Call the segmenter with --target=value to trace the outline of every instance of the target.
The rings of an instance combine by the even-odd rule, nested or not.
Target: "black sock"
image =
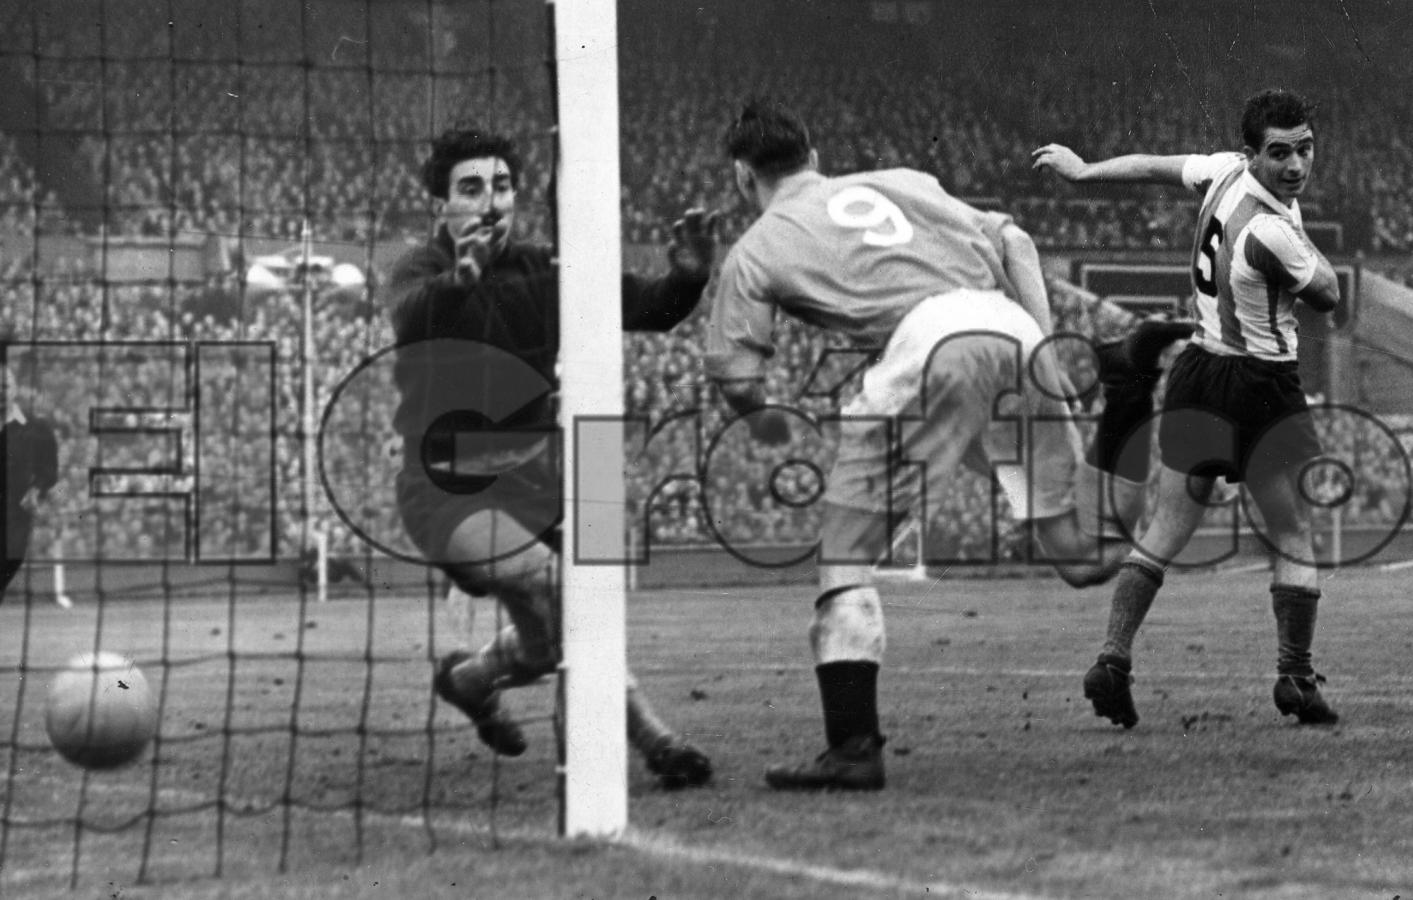
[[[1127,660],[1131,659],[1133,641],[1153,602],[1164,580],[1162,571],[1136,561],[1127,561],[1121,565],[1115,585],[1105,643],[1100,654]]]
[[[1307,588],[1279,584],[1271,586],[1272,604],[1277,626],[1278,648],[1278,673],[1284,675],[1309,676],[1314,674],[1311,651],[1320,591]]]
[[[827,742],[830,747],[838,747],[850,738],[862,735],[877,735],[879,731],[877,707],[877,677],[880,667],[878,663],[863,661],[841,661],[821,664],[816,669],[822,702]]]
[[[1105,405],[1098,422],[1093,440],[1086,454],[1086,461],[1098,469],[1135,482],[1146,482],[1149,472],[1153,429],[1153,390],[1157,379],[1136,378],[1120,383],[1106,383],[1104,387]]]

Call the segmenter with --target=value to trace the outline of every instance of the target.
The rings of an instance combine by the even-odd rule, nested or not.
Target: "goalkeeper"
[[[439,661],[435,691],[470,717],[482,741],[500,755],[515,756],[527,749],[521,729],[501,705],[502,688],[527,684],[555,670],[560,657],[557,566],[560,554],[561,478],[554,396],[559,338],[559,294],[552,248],[511,238],[522,163],[510,139],[472,129],[452,129],[434,140],[420,175],[438,216],[433,237],[396,263],[390,286],[390,313],[398,347],[394,373],[401,399],[393,421],[404,442],[404,462],[396,483],[399,511],[412,540],[460,589],[473,596],[493,595],[501,602],[511,623],[477,652],[455,651]],[[625,274],[622,287],[622,320],[625,329],[667,331],[693,312],[707,282],[714,251],[714,216],[693,209],[674,225],[668,274],[655,280]],[[630,674],[627,701],[629,739],[665,787],[703,785],[712,775],[708,758],[658,719]]]

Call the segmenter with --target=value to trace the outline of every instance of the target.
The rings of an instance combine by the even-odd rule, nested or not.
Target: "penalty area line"
[[[948,883],[918,881],[871,869],[849,869],[805,862],[797,859],[776,857],[744,852],[728,847],[689,846],[674,838],[642,831],[630,826],[621,836],[597,840],[588,838],[587,843],[621,848],[665,861],[710,867],[723,865],[793,878],[803,878],[822,884],[946,900],[1051,900],[1040,895],[1000,892]],[[538,844],[542,846],[569,842],[564,838],[544,832],[520,829],[500,832],[499,837],[507,841]],[[485,839],[490,831],[487,827],[459,821],[433,826],[438,829]],[[418,817],[403,816],[402,825],[422,827],[423,821]]]
[[[919,881],[872,869],[849,869],[742,851],[733,848],[689,846],[670,836],[648,833],[631,827],[619,837],[586,841],[605,847],[617,847],[668,862],[705,866],[725,866],[873,892],[953,900],[1050,900],[1042,896],[971,888],[952,883]],[[550,847],[575,843],[547,830],[520,827],[502,828],[463,820],[452,810],[429,810],[428,815],[364,810],[360,817],[366,825],[431,831],[438,840],[450,835],[481,840],[494,839],[505,843]],[[44,882],[68,881],[69,872],[24,865],[7,870],[0,882],[10,890],[23,890]],[[207,794],[182,788],[160,788],[156,796],[167,803],[191,803],[211,799]],[[94,782],[86,789],[97,794],[146,796],[148,790],[134,785],[110,785]],[[355,815],[352,810],[299,810],[304,815],[351,821]],[[239,805],[264,805],[269,798],[239,797],[228,798]],[[58,781],[52,776],[44,775],[44,781]],[[152,884],[163,884],[159,874]]]
[[[809,863],[794,859],[774,857],[722,848],[689,846],[668,838],[631,829],[609,843],[662,859],[702,866],[724,865],[795,878],[805,878],[819,883],[915,896],[937,897],[943,900],[1047,900],[1041,896],[968,888],[957,884],[918,881],[871,869],[849,869]]]

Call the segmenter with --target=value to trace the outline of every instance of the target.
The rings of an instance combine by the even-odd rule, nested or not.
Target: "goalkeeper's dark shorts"
[[[542,542],[558,553],[563,503],[559,461],[555,443],[549,440],[543,449],[518,466],[491,476],[454,475],[450,470],[427,469],[418,462],[407,461],[397,476],[397,501],[399,513],[410,538],[429,563],[441,566],[456,564],[485,564],[492,559],[457,559],[448,545],[457,528],[474,514],[489,512],[487,527],[521,535],[524,543]],[[486,545],[504,547],[503,535],[487,534]]]
[[[1161,463],[1184,474],[1209,477],[1224,476],[1230,482],[1242,482],[1251,466],[1263,471],[1297,470],[1323,453],[1295,362],[1262,360],[1254,357],[1216,354],[1190,343],[1170,367],[1158,438]]]

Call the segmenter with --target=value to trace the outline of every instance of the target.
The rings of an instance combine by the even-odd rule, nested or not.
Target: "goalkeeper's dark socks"
[[[840,661],[820,664],[816,668],[823,709],[826,738],[830,747],[838,747],[851,738],[858,736],[873,736],[879,734],[879,721],[877,709],[877,678],[880,666],[874,661]]]
[[[1271,585],[1273,611],[1276,619],[1278,643],[1278,673],[1282,675],[1309,676],[1314,674],[1311,648],[1313,641],[1318,603],[1321,593],[1318,589],[1278,584]]]
[[[1164,575],[1161,569],[1148,562],[1134,559],[1123,563],[1116,578],[1105,642],[1101,655],[1131,660],[1133,642],[1164,580]]]

